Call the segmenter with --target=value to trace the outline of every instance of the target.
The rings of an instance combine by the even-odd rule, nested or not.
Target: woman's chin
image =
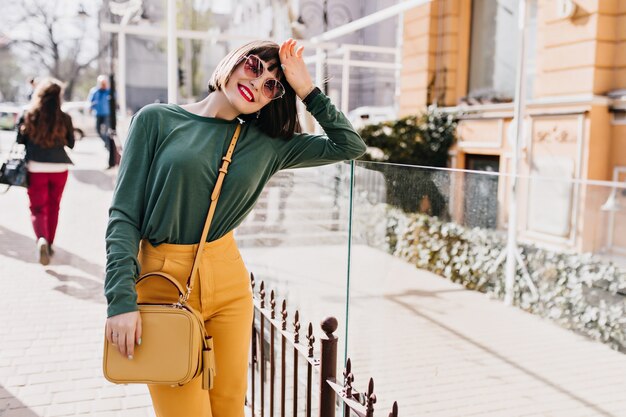
[[[247,102],[243,98],[239,97],[234,97],[234,100],[230,100],[233,107],[237,110],[240,115],[247,115],[256,113],[259,109],[258,106],[254,106],[253,103]]]

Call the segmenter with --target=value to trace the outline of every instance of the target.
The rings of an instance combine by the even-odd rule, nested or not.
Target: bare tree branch
[[[46,46],[42,44],[31,39],[12,39],[7,45],[12,46],[18,44],[28,44],[35,47],[39,50],[44,51],[46,50]]]
[[[23,53],[27,51],[26,59],[41,70],[67,83],[66,92],[66,99],[71,96],[74,85],[84,71],[88,68],[108,50],[108,45],[99,49],[95,39],[92,40],[86,25],[83,24],[76,26],[78,20],[67,17],[66,3],[55,0],[34,0],[26,2],[21,2],[17,12],[5,31],[9,32],[18,33],[22,35],[10,41],[10,47],[15,48],[22,48]],[[85,49],[87,45],[94,47],[95,53],[85,54]]]

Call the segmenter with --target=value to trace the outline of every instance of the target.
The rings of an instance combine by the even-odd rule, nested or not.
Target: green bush
[[[456,139],[457,119],[455,115],[441,111],[437,107],[431,106],[424,113],[408,116],[395,121],[390,121],[364,127],[359,132],[368,147],[378,149],[382,152],[368,152],[362,159],[368,161],[385,162],[414,165],[441,167],[447,166],[448,152]]]
[[[366,126],[359,132],[370,149],[361,159],[365,161],[384,162],[411,165],[442,167],[447,166],[449,149],[456,140],[457,119],[455,115],[444,112],[431,105],[426,112],[383,123]],[[445,200],[438,191],[432,180],[430,171],[421,171],[412,177],[411,181],[407,182],[403,172],[399,171],[385,172],[385,177],[388,203],[407,212],[420,212],[420,203],[424,197],[428,199],[429,215],[442,216],[446,212]],[[385,165],[371,167],[377,170],[385,171]]]
[[[626,353],[626,271],[609,262],[604,262],[589,254],[583,254],[553,251],[522,243],[520,250],[532,281],[537,288],[538,298],[534,297],[522,274],[522,268],[518,265],[514,289],[514,304],[527,311],[552,320],[567,328],[609,345]],[[472,229],[422,214],[407,214],[397,208],[382,204],[370,207],[368,215],[357,216],[357,221],[367,222],[353,229],[366,231],[357,239],[371,246],[380,248],[413,264],[417,267],[440,275],[469,289],[481,291],[497,299],[504,299],[505,261],[501,255],[506,249],[506,238],[501,232],[476,228]]]

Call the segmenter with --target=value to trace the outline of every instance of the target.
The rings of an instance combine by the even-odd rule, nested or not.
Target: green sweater
[[[135,115],[130,126],[111,206],[106,236],[107,263],[104,289],[108,304],[108,317],[137,310],[135,285],[140,269],[137,258],[140,239],[146,239],[154,246],[162,243],[181,244],[196,244],[200,239],[221,160],[226,151],[238,122],[199,116],[186,111],[176,105],[155,104],[146,106]],[[296,134],[289,140],[269,137],[260,131],[253,122],[244,124],[223,186],[207,241],[217,240],[238,226],[252,209],[262,190],[273,174],[283,169],[317,166],[357,158],[365,152],[366,146],[344,115],[322,94],[318,94],[307,107],[327,135]]]

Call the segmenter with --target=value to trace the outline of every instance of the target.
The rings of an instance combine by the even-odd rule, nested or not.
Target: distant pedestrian
[[[31,219],[37,240],[39,262],[44,265],[48,264],[53,253],[52,246],[55,239],[61,198],[68,176],[68,167],[72,162],[65,151],[65,147],[74,148],[74,135],[71,117],[61,110],[62,83],[54,79],[45,79],[38,82],[33,95],[30,107],[20,119],[17,126],[17,142],[25,145],[28,174],[28,194],[30,202]]]
[[[109,130],[111,126],[111,91],[109,87],[108,80],[106,75],[101,74],[97,78],[97,85],[90,90],[88,100],[91,104],[91,111],[95,114],[96,120],[96,131],[103,141],[109,153],[108,168],[114,167],[117,163],[115,155],[117,151],[110,135]]]

